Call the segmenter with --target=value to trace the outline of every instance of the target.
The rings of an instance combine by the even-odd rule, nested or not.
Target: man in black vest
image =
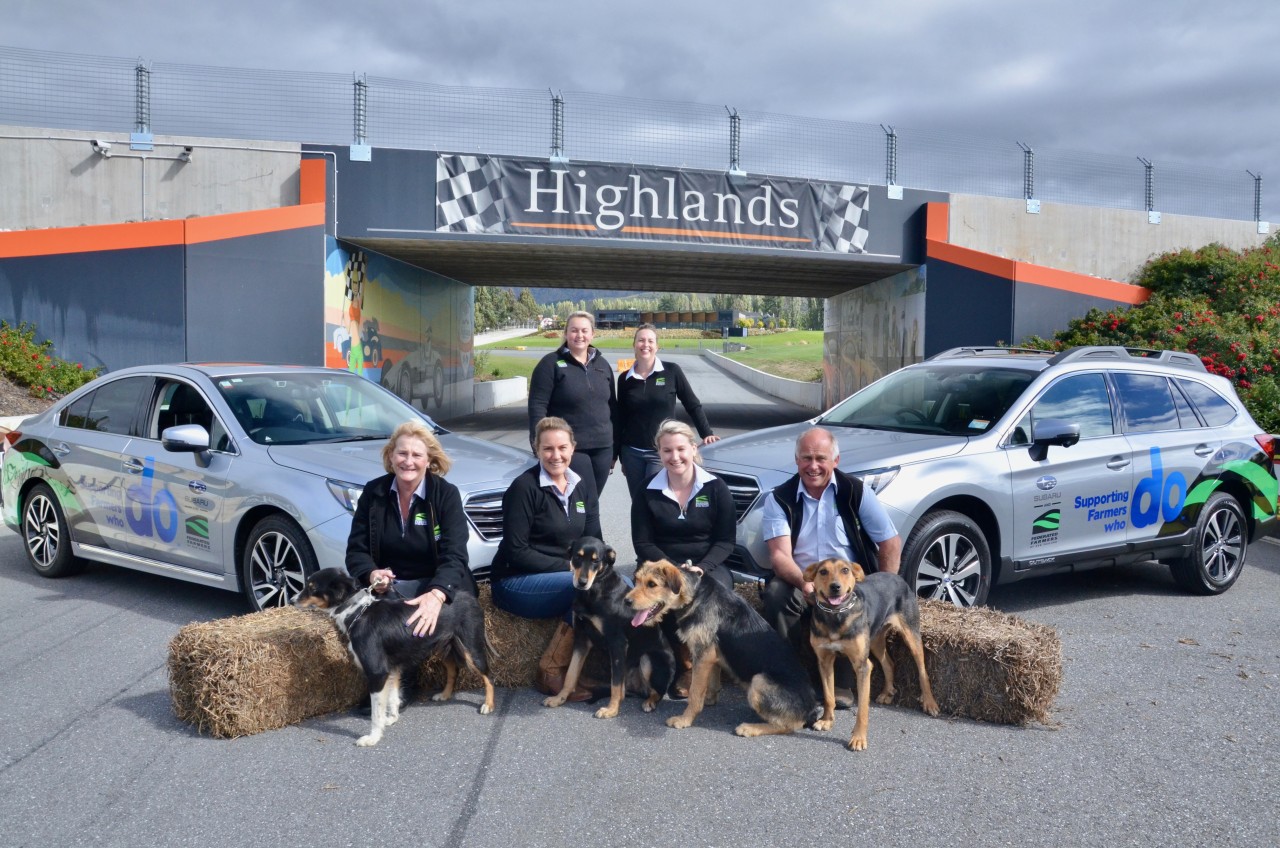
[[[859,563],[866,573],[880,571],[898,573],[903,542],[874,492],[857,478],[838,471],[839,444],[830,431],[815,427],[804,432],[797,441],[795,455],[798,473],[771,492],[762,515],[762,529],[774,574],[763,592],[764,615],[772,627],[792,641],[808,664],[813,652],[808,640],[807,616],[800,622],[812,601],[813,585],[803,580],[803,567],[833,556]],[[836,667],[837,689],[849,690],[854,679],[848,661],[841,658]],[[841,700],[852,694],[841,692]]]

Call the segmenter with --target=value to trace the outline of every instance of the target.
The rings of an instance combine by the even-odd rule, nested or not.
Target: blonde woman
[[[468,528],[458,489],[443,478],[452,464],[431,429],[422,420],[409,420],[397,427],[381,450],[386,474],[367,482],[358,501],[348,541],[345,567],[353,577],[379,594],[393,590],[417,609],[406,622],[417,637],[433,633],[440,610],[458,591],[476,595],[476,585],[468,565]]]
[[[578,467],[599,495],[603,490],[615,461],[613,427],[616,405],[615,387],[612,367],[592,344],[594,337],[594,320],[590,313],[579,311],[571,314],[566,323],[563,345],[540,360],[530,377],[528,402],[530,442],[533,446],[537,422],[548,416],[563,418],[572,428],[577,440]]]

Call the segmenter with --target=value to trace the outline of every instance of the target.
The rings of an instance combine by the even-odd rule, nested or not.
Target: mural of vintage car
[[[443,359],[429,341],[407,352],[399,361],[383,365],[380,383],[412,405],[418,400],[422,401],[421,408],[426,409],[428,400],[434,400],[438,410],[443,404],[445,379]]]

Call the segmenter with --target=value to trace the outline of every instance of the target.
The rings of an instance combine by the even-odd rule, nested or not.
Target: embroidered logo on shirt
[[[563,360],[557,360],[557,367],[561,368],[565,368],[567,367],[567,363]]]
[[[441,537],[441,530],[439,525],[435,525],[433,529],[433,533],[435,541],[439,541]]]
[[[658,377],[655,382],[655,386],[665,386],[665,377]]]
[[[578,501],[574,503],[578,513],[585,513],[585,503],[582,501]]]
[[[694,508],[708,508],[710,507],[708,496],[704,494],[700,494],[694,498]]]
[[[413,515],[413,522],[415,526],[425,526],[428,522],[428,517],[426,513],[417,513]]]

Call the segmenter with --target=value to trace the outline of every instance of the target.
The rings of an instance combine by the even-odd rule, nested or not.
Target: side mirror
[[[1029,451],[1031,459],[1038,462],[1047,458],[1049,446],[1069,447],[1078,443],[1080,436],[1080,429],[1079,424],[1061,419],[1045,419],[1036,422],[1033,428],[1032,441]]]
[[[209,457],[210,437],[208,432],[203,426],[196,424],[187,424],[166,428],[161,434],[162,447],[167,451],[177,453],[193,453],[198,455],[197,460],[201,466],[207,465]]]

